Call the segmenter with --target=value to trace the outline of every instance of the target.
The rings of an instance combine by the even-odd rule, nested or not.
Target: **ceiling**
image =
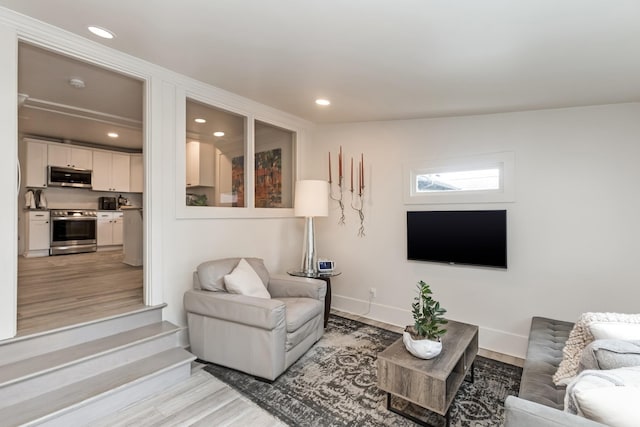
[[[399,1],[365,0],[281,1],[245,0],[223,1],[199,0],[168,1],[94,0],[0,0],[1,5],[180,73],[318,123],[435,117],[640,101],[640,2],[636,0],[482,0],[405,0]],[[114,40],[101,40],[86,31],[89,24],[107,27],[118,35]],[[313,101],[321,96],[332,100],[329,107],[317,107]]]
[[[25,135],[43,137],[63,141],[69,141],[120,148],[134,151],[142,148],[143,93],[144,85],[141,81],[20,42],[18,54],[18,92],[26,97],[19,110],[18,121],[20,133]],[[84,83],[84,88],[76,88],[69,83],[73,79],[79,79]],[[112,138],[107,135],[112,131],[118,134],[118,138]]]

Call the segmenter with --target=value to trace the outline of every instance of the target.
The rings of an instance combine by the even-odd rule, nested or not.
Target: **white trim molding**
[[[247,168],[245,178],[246,182],[245,207],[188,206],[185,204],[186,194],[185,178],[186,174],[186,103],[188,99],[243,116],[246,120],[245,154],[247,159],[253,159],[255,154],[255,142],[254,125],[257,120],[292,131],[296,134],[296,139],[293,149],[294,169],[291,185],[296,181],[298,166],[298,144],[303,144],[308,123],[298,120],[293,120],[286,116],[277,118],[258,109],[252,104],[233,102],[226,100],[222,102],[216,99],[216,93],[209,88],[201,86],[188,85],[187,89],[180,87],[176,90],[175,99],[175,180],[175,206],[177,219],[217,219],[240,218],[280,218],[293,217],[293,208],[254,208],[254,187],[255,177],[253,168]]]
[[[5,238],[5,243],[0,250],[1,285],[0,290],[0,340],[15,336],[17,328],[17,299],[18,213],[18,140],[17,136],[18,128],[17,105],[18,77],[16,72],[17,66],[18,48],[16,32],[12,28],[0,24],[0,54],[3,67],[0,68],[0,91],[3,95],[0,99],[0,113],[2,120],[0,127],[0,137],[3,143],[3,154],[0,159],[0,173],[2,185],[2,193],[7,204],[0,213],[2,227],[0,231]]]

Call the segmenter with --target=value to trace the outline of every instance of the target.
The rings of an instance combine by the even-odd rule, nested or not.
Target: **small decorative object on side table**
[[[341,272],[334,270],[333,271],[321,272],[316,271],[314,272],[308,273],[301,271],[297,271],[293,270],[286,273],[292,276],[312,278],[316,279],[320,279],[325,281],[327,285],[327,290],[325,298],[324,325],[325,329],[327,327],[331,304],[331,283],[330,279],[341,274]]]

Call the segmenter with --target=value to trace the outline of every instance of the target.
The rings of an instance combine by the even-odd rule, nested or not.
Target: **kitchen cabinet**
[[[213,145],[196,141],[190,141],[187,144],[186,156],[187,154],[186,165],[186,187],[214,187],[215,167],[215,149]]]
[[[50,216],[48,211],[28,211],[26,215],[25,236],[25,251],[24,256],[27,257],[48,256],[50,247]]]
[[[123,243],[123,212],[117,211],[98,211],[97,216],[97,247],[103,246],[122,245]]]
[[[25,153],[26,158],[23,167],[24,168],[23,172],[24,186],[30,188],[47,188],[47,162],[48,144],[46,143],[25,139],[26,148]]]
[[[143,193],[144,186],[143,183],[143,159],[142,154],[130,154],[130,192],[135,193]]]
[[[48,164],[51,166],[57,166],[91,170],[93,162],[93,150],[90,149],[74,147],[51,143],[48,149]]]
[[[121,153],[96,150],[93,153],[93,166],[92,189],[95,191],[107,191],[130,192],[130,155]]]

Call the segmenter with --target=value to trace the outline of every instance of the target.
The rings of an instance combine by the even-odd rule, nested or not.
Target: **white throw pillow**
[[[224,277],[225,286],[228,292],[232,293],[261,298],[270,299],[271,297],[264,285],[261,279],[255,271],[243,257],[232,272]]]
[[[565,396],[565,411],[570,412],[612,427],[635,427],[639,425],[640,415],[640,408],[638,404],[640,400],[640,367],[630,367],[603,371],[597,370],[590,370],[584,371],[569,384]]]
[[[640,340],[640,323],[607,322],[594,322],[589,325],[589,330],[596,340],[603,339],[613,339],[629,341]]]

